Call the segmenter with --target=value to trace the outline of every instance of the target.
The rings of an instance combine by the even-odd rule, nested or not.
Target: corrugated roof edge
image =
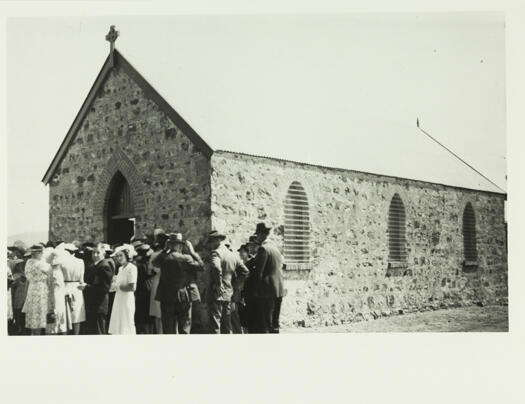
[[[290,163],[298,165],[330,170],[348,172],[359,174],[363,174],[399,180],[409,181],[420,184],[428,184],[441,187],[481,193],[492,194],[504,197],[507,201],[507,193],[470,188],[451,185],[421,180],[382,174],[361,171],[313,164],[268,156],[264,156],[226,150],[219,150],[214,150],[213,154],[220,153],[239,155],[256,158],[265,159],[286,163]]]

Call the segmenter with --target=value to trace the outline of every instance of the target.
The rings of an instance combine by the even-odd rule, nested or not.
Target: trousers
[[[106,325],[107,317],[104,313],[90,312],[86,312],[86,333],[89,335],[103,335],[107,334],[107,330]]]
[[[282,300],[282,296],[277,298],[259,298],[259,306],[261,333],[279,333],[279,320]]]
[[[231,305],[231,329],[233,334],[241,334],[243,333],[240,315],[241,302],[232,302]]]
[[[191,322],[192,302],[161,302],[161,318],[163,330],[163,334],[190,334],[191,328]]]
[[[219,334],[219,333],[226,334],[231,334],[231,301],[213,301],[210,305],[209,309],[210,311],[210,316],[212,331],[212,333]]]

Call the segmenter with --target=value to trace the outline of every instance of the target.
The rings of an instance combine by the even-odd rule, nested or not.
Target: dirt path
[[[342,325],[326,327],[300,328],[291,328],[283,329],[282,333],[327,332],[333,333],[350,332],[504,332],[508,331],[508,306],[496,306],[476,307],[468,307],[413,313]]]

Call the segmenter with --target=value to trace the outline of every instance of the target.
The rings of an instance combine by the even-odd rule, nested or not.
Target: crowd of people
[[[157,229],[151,235],[134,238],[127,243],[114,246],[101,242],[51,242],[36,244],[27,249],[21,242],[8,247],[8,329],[10,335],[111,334],[189,334],[192,329],[192,307],[195,302],[207,303],[210,333],[278,333],[280,311],[283,294],[283,258],[278,248],[267,238],[272,230],[263,223],[258,223],[254,235],[234,253],[224,234],[214,230],[207,235],[208,256],[205,262],[181,233],[172,233]],[[209,270],[209,285],[203,297],[197,285],[197,273]]]

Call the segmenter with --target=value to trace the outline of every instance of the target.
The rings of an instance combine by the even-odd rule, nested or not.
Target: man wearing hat
[[[208,243],[211,251],[211,293],[210,316],[211,324],[213,333],[220,333],[227,334],[231,333],[231,301],[233,294],[232,280],[237,277],[242,278],[246,278],[249,272],[239,257],[229,250],[225,242],[226,236],[216,231],[212,231],[208,236]]]
[[[86,286],[84,290],[87,334],[106,334],[107,328],[106,329],[109,301],[108,295],[114,274],[114,270],[108,259],[105,259],[106,251],[103,243],[97,243],[92,251],[93,265],[88,273],[87,271],[85,277]]]
[[[258,238],[255,234],[249,237],[249,241],[246,245],[247,253],[247,260],[245,261],[245,265],[250,272],[250,274],[243,287],[242,295],[244,299],[245,305],[243,308],[241,316],[243,324],[248,330],[248,333],[261,333],[259,302],[259,300],[256,293],[258,281],[255,275],[255,258],[259,245]]]
[[[152,258],[152,265],[160,268],[160,279],[155,299],[161,302],[161,317],[164,334],[189,334],[191,329],[191,318],[192,302],[201,300],[197,286],[193,281],[195,272],[203,270],[204,266],[202,259],[195,251],[190,241],[183,242],[181,233],[171,233],[167,235],[166,247]],[[182,254],[184,245],[190,254]]]
[[[137,253],[134,262],[137,268],[137,280],[135,294],[135,311],[134,318],[137,334],[152,334],[152,319],[150,316],[150,302],[151,280],[156,274],[152,270],[150,263],[150,258],[153,252],[149,244],[144,243],[142,239],[136,239],[132,244]]]
[[[256,227],[256,233],[258,241],[260,245],[256,255],[254,265],[255,287],[259,308],[261,333],[279,333],[279,323],[280,309],[284,290],[282,269],[283,263],[283,258],[277,247],[268,238],[271,228],[262,223],[258,223]]]
[[[21,312],[26,299],[29,283],[25,275],[25,267],[27,260],[31,257],[31,253],[27,250],[22,242],[15,242],[13,246],[8,248],[13,252],[16,257],[11,271],[13,282],[11,286],[12,302],[13,313],[15,330],[14,331],[16,335],[21,335],[26,334],[25,319],[25,313]]]

